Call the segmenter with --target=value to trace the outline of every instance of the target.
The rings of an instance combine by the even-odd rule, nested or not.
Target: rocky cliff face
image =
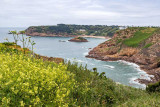
[[[110,61],[123,60],[135,63],[139,65],[140,65],[141,69],[142,69],[148,73],[154,75],[154,77],[151,81],[139,79],[140,82],[145,84],[152,83],[156,82],[160,80],[160,28],[127,28],[129,29],[122,30],[115,33],[113,38],[99,45],[89,52],[89,55],[86,57],[93,58],[105,61]]]

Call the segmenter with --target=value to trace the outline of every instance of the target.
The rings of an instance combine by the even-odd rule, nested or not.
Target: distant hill
[[[118,30],[119,30],[119,26],[115,26],[99,25],[74,25],[62,24],[58,24],[54,26],[32,26],[27,29],[26,30],[26,34],[30,36],[73,36],[84,35],[101,36],[111,36],[109,37],[113,36],[114,33]]]

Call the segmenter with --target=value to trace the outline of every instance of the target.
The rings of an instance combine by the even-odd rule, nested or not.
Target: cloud
[[[159,10],[160,12],[160,6],[159,8],[160,1],[158,0],[154,0],[154,2],[150,0],[115,0],[62,0],[0,0],[0,27],[6,27],[8,26],[13,27],[17,26],[20,27],[24,26],[27,27],[33,25],[53,25],[58,23],[77,24],[99,24],[112,25],[116,24],[121,25],[160,25],[160,15]]]
[[[111,12],[105,11],[101,11],[93,10],[95,11],[91,10],[86,10],[88,11],[84,10],[80,10],[78,11],[74,11],[73,13],[75,17],[76,15],[76,18],[87,19],[96,19],[100,20],[107,19],[115,19],[119,17],[120,15],[120,13]]]

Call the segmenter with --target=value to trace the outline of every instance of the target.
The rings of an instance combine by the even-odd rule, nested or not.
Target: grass
[[[122,42],[122,39],[117,39],[116,44],[118,44]]]
[[[160,105],[160,94],[158,93],[151,93],[153,94],[143,95],[137,99],[131,99],[133,100],[130,99],[124,103],[116,106],[121,107],[159,107]]]
[[[154,44],[150,43],[146,45],[145,44],[144,48],[148,48]]]
[[[0,57],[2,61],[0,63],[5,66],[0,66],[0,75],[3,74],[3,78],[0,78],[1,85],[0,86],[0,92],[4,94],[0,94],[0,106],[4,104],[8,106],[12,105],[17,106],[21,103],[22,105],[27,106],[26,103],[29,105],[36,106],[40,105],[45,106],[52,104],[53,103],[49,103],[53,98],[55,104],[56,102],[57,106],[61,106],[65,103],[65,106],[75,107],[79,106],[86,107],[108,107],[115,106],[115,107],[119,106],[125,107],[129,106],[133,107],[138,106],[154,106],[159,105],[160,101],[159,102],[160,93],[149,93],[145,90],[138,89],[127,86],[124,86],[120,84],[117,84],[112,80],[106,77],[104,72],[100,74],[95,70],[97,69],[92,70],[88,70],[87,67],[80,66],[76,63],[67,62],[63,64],[55,64],[54,62],[38,60],[34,58],[30,58],[29,56],[24,56],[23,60],[23,52],[17,52],[21,50],[14,51],[15,49],[9,47],[3,44],[0,44]],[[25,92],[25,89],[33,90],[33,93],[35,89],[30,86],[35,86],[40,87],[37,89],[42,89],[45,91],[39,91],[40,94],[32,93]],[[11,85],[15,85],[16,92],[19,92],[18,95],[13,93]],[[15,81],[20,77],[22,79],[18,83],[14,82],[11,84],[7,82]],[[28,94],[30,98],[26,97],[22,94],[24,89],[24,92]],[[29,87],[25,85],[25,83],[29,80]],[[59,84],[54,88],[54,83]],[[28,88],[19,88],[19,87],[24,86]],[[21,53],[20,57],[18,57],[18,53]],[[63,90],[58,92],[53,90]],[[65,95],[65,91],[69,93]],[[18,76],[15,74],[22,75],[22,76]],[[23,95],[23,98],[19,97]],[[15,101],[14,98],[18,98]],[[35,81],[30,81],[33,79]],[[32,105],[32,103],[35,104],[36,105]],[[58,96],[54,96],[57,94]],[[69,85],[66,84],[73,84]],[[14,72],[11,71],[14,70]],[[45,98],[42,97],[45,96]]]
[[[155,32],[156,28],[144,28],[140,30],[139,30],[135,33],[133,37],[130,38],[123,41],[123,44],[127,45],[125,46],[134,47],[138,47],[141,42],[147,39]]]

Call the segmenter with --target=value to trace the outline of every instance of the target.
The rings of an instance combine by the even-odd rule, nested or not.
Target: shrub
[[[3,44],[7,46],[12,46],[16,44],[13,42],[3,42]]]
[[[86,40],[86,39],[82,37],[78,37],[77,39],[82,40]]]
[[[73,74],[66,70],[66,66],[65,66],[61,64],[58,65],[54,63],[46,63],[41,60],[39,60],[32,58],[32,59],[23,55],[19,55],[12,53],[12,55],[8,54],[10,53],[4,54],[1,51],[0,58],[0,105],[5,106],[20,106],[18,105],[25,106],[30,106],[28,105],[37,106],[41,106],[45,105],[46,106],[67,106],[70,101],[68,97],[73,88],[75,83],[74,76]]]
[[[157,106],[159,103],[159,95],[157,92],[156,94],[152,93],[148,93],[144,90],[142,90],[118,84],[106,77],[105,73],[103,72],[99,74],[95,67],[93,72],[87,69],[87,66],[84,67],[75,62],[74,64],[69,62],[64,64],[57,64],[53,62],[39,60],[32,57],[26,56],[20,52],[16,53],[13,48],[7,48],[4,44],[0,44],[0,106],[5,106],[3,107],[10,106],[47,106],[51,107],[58,106],[68,106],[73,107],[80,106],[89,107],[124,106],[136,106],[140,105],[145,106]]]
[[[160,92],[160,81],[158,82],[153,84],[149,84],[146,89],[148,92]]]

